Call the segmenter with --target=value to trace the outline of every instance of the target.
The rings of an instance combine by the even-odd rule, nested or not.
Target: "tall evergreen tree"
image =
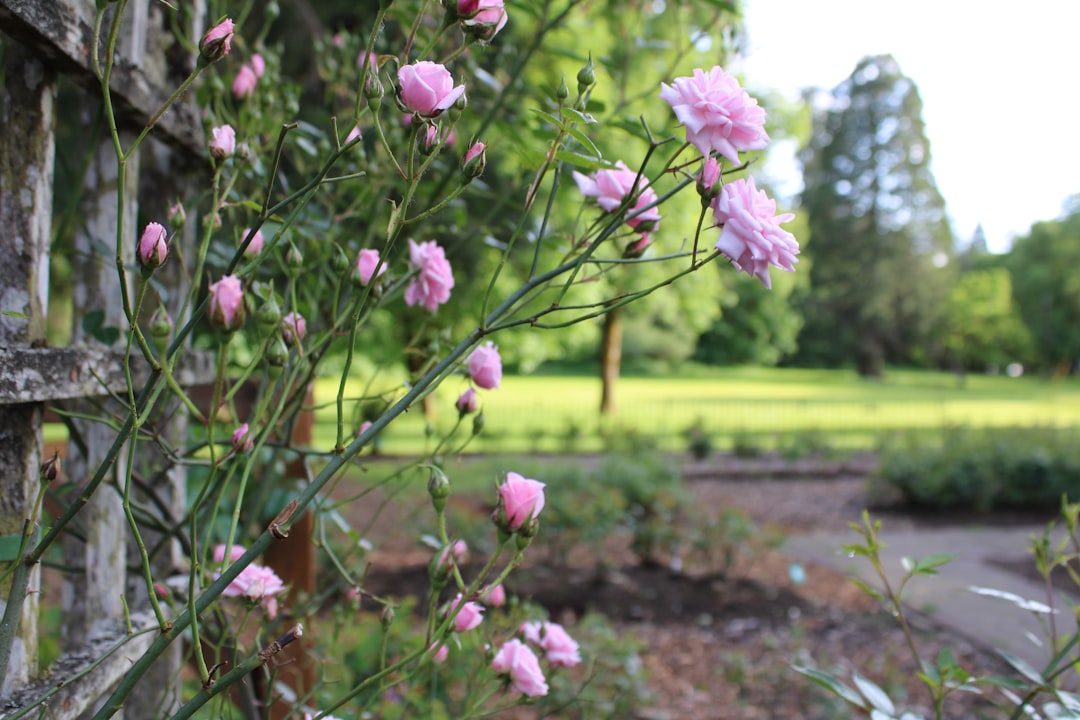
[[[850,77],[833,90],[829,106],[815,118],[812,137],[803,152],[804,184],[803,204],[810,228],[806,252],[813,260],[810,275],[811,288],[804,307],[807,320],[799,339],[801,360],[823,364],[844,364],[853,361],[862,376],[880,376],[886,361],[910,361],[927,349],[924,343],[939,314],[945,294],[952,240],[943,202],[930,169],[930,149],[921,116],[922,103],[914,82],[903,74],[891,55],[863,58]]]

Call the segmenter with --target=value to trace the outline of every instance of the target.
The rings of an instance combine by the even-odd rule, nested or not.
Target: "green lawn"
[[[752,437],[761,445],[782,444],[786,438],[798,433],[827,435],[835,445],[870,446],[883,434],[907,429],[923,430],[952,425],[1080,425],[1080,381],[969,375],[962,387],[953,374],[916,371],[891,370],[884,381],[866,381],[847,371],[749,368],[695,369],[686,377],[624,377],[618,385],[616,415],[602,420],[598,417],[599,380],[583,376],[506,376],[499,391],[480,391],[485,419],[485,432],[467,448],[471,451],[598,450],[604,446],[599,432],[653,436],[666,449],[685,449],[684,431],[697,424],[723,447],[737,437]],[[435,392],[435,433],[426,437],[426,421],[418,408],[401,417],[381,437],[381,450],[391,453],[411,453],[433,448],[437,438],[453,426],[457,415],[452,403],[467,383],[454,377]],[[336,432],[334,407],[322,406],[318,413],[316,447],[332,447]],[[322,380],[316,387],[317,403],[333,403],[338,388],[335,380]],[[393,379],[375,389],[392,395],[396,391]],[[365,389],[351,384],[345,397],[358,397]],[[463,441],[469,430],[465,426],[458,434]]]

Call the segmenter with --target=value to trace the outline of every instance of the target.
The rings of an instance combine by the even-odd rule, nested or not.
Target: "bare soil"
[[[630,553],[615,551],[598,574],[595,562],[560,571],[555,583],[550,569],[536,564],[514,575],[509,590],[540,603],[557,619],[570,626],[587,611],[600,611],[622,632],[641,640],[647,649],[641,654],[653,696],[634,716],[643,720],[797,718],[838,718],[854,716],[843,704],[790,668],[793,663],[834,672],[849,680],[853,670],[879,683],[902,706],[930,718],[929,696],[915,676],[917,665],[895,620],[877,603],[828,566],[801,565],[803,580],[781,546],[779,550],[762,547],[741,559],[729,573],[699,572],[689,567],[680,572],[635,563]],[[743,509],[762,529],[791,536],[840,530],[858,519],[866,503],[863,488],[874,459],[863,456],[844,462],[718,459],[684,466],[685,481],[700,507],[716,512],[733,507]],[[372,591],[397,594],[422,593],[426,587],[426,565],[431,552],[417,551],[414,539],[399,538],[380,548],[368,585]],[[927,617],[911,615],[923,656],[934,659],[941,648],[950,647],[969,673],[1010,674],[997,655],[939,627]],[[998,717],[997,713],[975,694],[956,693],[947,701],[945,717]],[[391,534],[408,524],[389,507],[374,522]],[[922,521],[893,513],[890,525]]]

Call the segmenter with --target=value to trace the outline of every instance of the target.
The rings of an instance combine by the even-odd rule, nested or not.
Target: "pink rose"
[[[262,251],[264,243],[264,237],[259,229],[252,237],[243,253],[247,257],[253,257],[257,255]],[[243,239],[247,237],[251,231],[250,228],[245,228],[242,234]]]
[[[216,159],[221,159],[234,155],[236,144],[235,130],[228,124],[222,126],[214,127],[211,132],[211,139],[209,145],[211,155]]]
[[[405,301],[408,306],[422,305],[433,313],[439,306],[449,300],[451,290],[454,286],[454,279],[450,265],[445,256],[444,250],[434,240],[418,244],[410,238],[410,264],[419,271],[410,281],[405,290]]]
[[[529,697],[545,696],[548,692],[548,686],[545,681],[539,662],[532,650],[515,638],[508,641],[499,649],[491,664],[492,669],[501,674],[508,674],[513,686],[516,690]]]
[[[480,0],[457,0],[457,11],[460,17],[468,17],[478,12],[480,5]]]
[[[452,542],[442,550],[441,555],[440,565],[447,567],[455,565],[459,566],[463,564],[467,561],[468,553],[468,547],[466,541],[458,539]]]
[[[455,632],[461,633],[475,628],[479,626],[483,619],[483,612],[484,608],[479,604],[475,602],[463,602],[463,598],[460,592],[450,604],[448,614],[451,614],[461,604],[461,609],[457,613],[454,619]]]
[[[232,91],[235,97],[239,99],[245,98],[253,92],[257,82],[257,77],[253,69],[247,65],[243,65],[238,71],[236,76],[232,84]]]
[[[589,176],[576,171],[572,174],[581,193],[587,197],[595,198],[598,205],[607,212],[614,212],[621,206],[634,189],[636,180],[637,198],[632,207],[625,212],[630,216],[658,200],[654,190],[649,186],[646,178],[629,169],[623,162],[619,161],[614,169],[602,169]],[[627,221],[632,228],[640,232],[648,232],[658,228],[660,219],[658,208],[653,207]]]
[[[502,374],[502,367],[501,358],[497,348],[493,342],[489,341],[484,345],[476,348],[470,355],[467,362],[469,373],[474,383],[482,389],[497,389],[500,385]]]
[[[260,78],[264,75],[265,69],[265,60],[260,54],[256,53],[252,55],[250,62],[250,67],[256,78]]]
[[[378,251],[373,249],[363,249],[359,251],[356,264],[356,272],[354,277],[363,285],[369,284],[374,276],[376,276],[376,268],[378,268],[378,277],[387,271],[385,263],[380,266],[380,256]]]
[[[562,666],[567,667],[575,666],[581,662],[579,646],[560,624],[544,621],[538,642],[541,648],[545,650],[547,659],[552,667]]]
[[[459,2],[458,11],[462,18],[461,24],[465,32],[484,42],[489,41],[506,25],[508,18],[504,5],[504,0],[465,0]],[[462,12],[463,4],[467,9],[471,8],[473,12]]]
[[[410,111],[426,118],[436,117],[453,105],[464,93],[465,89],[464,85],[453,86],[453,77],[444,66],[430,61],[420,61],[413,64],[403,66],[398,70],[399,98],[403,111]]]
[[[214,565],[223,563],[225,556],[226,544],[219,544],[215,546],[212,557]],[[230,550],[229,557],[229,562],[235,562],[246,552],[246,548],[238,545],[233,545]]]
[[[249,565],[230,583],[221,594],[226,597],[243,597],[252,602],[262,604],[272,618],[276,615],[277,604],[276,597],[284,591],[285,585],[271,568],[258,565]]]
[[[164,263],[168,255],[167,238],[167,230],[157,222],[150,222],[145,228],[139,241],[137,249],[137,258],[141,266],[151,270]]]
[[[763,149],[770,139],[764,129],[765,111],[739,85],[737,80],[716,66],[706,72],[699,68],[693,71],[693,76],[676,78],[671,86],[663,83],[660,98],[671,105],[680,123],[686,128],[686,139],[706,157],[714,150],[737,166],[739,151]]]
[[[439,644],[437,649],[432,656],[432,661],[439,664],[445,663],[448,657],[449,651],[448,646],[444,643]],[[434,643],[428,648],[431,650],[436,648],[436,644]]]
[[[231,331],[240,327],[244,320],[243,290],[240,280],[235,276],[227,275],[209,286],[209,314],[211,322],[221,329]]]
[[[546,484],[533,479],[528,479],[515,472],[509,472],[505,481],[499,486],[498,491],[506,528],[515,531],[529,524],[538,517],[545,504],[544,488]]]
[[[456,402],[456,407],[461,416],[476,412],[478,408],[477,394],[475,388],[469,387],[462,394]]]
[[[698,176],[696,185],[699,195],[706,200],[710,200],[719,194],[720,188],[717,186],[721,176],[721,170],[720,165],[715,158],[710,156],[706,159]]]
[[[213,62],[229,54],[231,50],[231,42],[235,26],[231,19],[226,18],[208,31],[203,37],[200,43],[201,56],[208,62]]]
[[[252,433],[250,432],[248,423],[243,423],[235,429],[232,435],[232,446],[237,452],[242,451],[250,451],[254,445],[254,438]]]
[[[732,263],[736,269],[758,277],[766,288],[771,288],[769,264],[790,273],[798,261],[795,256],[800,252],[798,242],[791,233],[781,228],[780,224],[792,220],[795,215],[788,213],[776,215],[775,201],[757,189],[752,178],[738,180],[724,186],[712,205],[716,222],[723,227],[716,246]]]
[[[486,603],[493,607],[500,607],[504,605],[506,601],[506,594],[503,586],[501,583],[494,586],[491,586],[481,591],[481,596]]]
[[[290,312],[283,317],[281,326],[283,337],[286,343],[292,345],[297,345],[303,342],[306,337],[306,321],[303,316],[296,312]]]

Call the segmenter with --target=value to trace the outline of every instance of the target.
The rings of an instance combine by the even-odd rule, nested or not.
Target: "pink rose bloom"
[[[529,697],[545,696],[548,692],[548,688],[537,658],[530,648],[515,638],[508,641],[499,649],[491,664],[492,669],[498,673],[509,675],[511,683],[516,690]]]
[[[475,388],[469,387],[462,394],[456,402],[456,407],[460,414],[464,415],[476,412],[478,408],[477,394]]]
[[[137,259],[144,268],[153,269],[164,263],[168,254],[168,249],[166,241],[167,231],[163,226],[156,222],[150,222],[145,228],[139,241],[137,249]]]
[[[515,472],[509,472],[505,481],[499,486],[498,491],[505,518],[506,526],[509,530],[515,531],[530,523],[538,517],[545,504],[544,488],[546,484],[533,479],[528,479]]]
[[[236,144],[235,130],[228,124],[222,126],[214,127],[211,132],[211,139],[209,145],[211,155],[216,159],[221,159],[234,155]]]
[[[489,605],[493,607],[500,607],[504,605],[506,601],[506,594],[503,586],[501,583],[481,591],[481,595],[484,601]]]
[[[607,212],[613,212],[621,206],[633,189],[637,180],[637,199],[632,208],[625,211],[630,215],[657,201],[657,196],[644,176],[639,178],[637,173],[629,169],[623,162],[618,161],[615,169],[601,169],[590,176],[574,171],[573,176],[581,193],[587,197],[595,198],[598,205]],[[653,207],[626,222],[638,232],[652,231],[659,227],[660,216],[658,208]]]
[[[250,431],[248,423],[243,423],[235,429],[232,435],[232,445],[235,451],[250,451],[254,445],[254,440],[253,435]]]
[[[203,37],[200,43],[200,50],[205,59],[211,63],[229,54],[231,50],[231,42],[235,26],[231,19],[227,18],[211,28]]]
[[[442,551],[442,558],[440,564],[446,566],[459,565],[463,564],[467,560],[468,552],[468,547],[466,541],[458,539],[454,541]]]
[[[792,272],[800,251],[797,239],[779,225],[794,219],[791,213],[776,215],[775,201],[757,189],[752,178],[738,180],[724,186],[712,205],[716,222],[723,227],[716,246],[732,263],[736,269],[759,278],[765,287],[771,289],[770,264],[784,271]]]
[[[293,345],[302,343],[306,336],[306,321],[303,316],[296,312],[290,312],[283,317],[281,327],[284,340],[288,344]]]
[[[581,661],[579,646],[560,624],[545,621],[539,642],[540,647],[545,650],[547,659],[552,667],[564,666],[569,667],[578,665]]]
[[[239,70],[232,84],[232,91],[235,97],[239,99],[245,98],[253,92],[257,82],[257,76],[253,69],[247,65],[243,65]]]
[[[260,54],[256,53],[252,55],[250,62],[250,67],[256,78],[261,78],[265,72],[265,60]]]
[[[454,619],[455,632],[462,633],[475,628],[479,626],[483,619],[483,612],[484,608],[478,603],[469,601],[464,603]],[[463,596],[459,593],[451,603],[448,614],[452,613],[463,601]]]
[[[363,249],[359,251],[356,264],[356,271],[357,277],[362,285],[366,285],[370,283],[378,267],[378,277],[387,271],[385,263],[380,266],[380,256],[378,251],[373,249]]]
[[[436,117],[453,105],[464,93],[465,89],[464,85],[453,86],[453,77],[444,66],[430,61],[420,61],[413,64],[403,66],[398,70],[399,98],[404,110],[412,112],[426,118]]]
[[[679,121],[686,129],[686,139],[707,157],[714,150],[737,166],[739,151],[763,149],[770,139],[765,131],[765,112],[738,83],[736,79],[716,65],[707,72],[699,68],[693,71],[693,76],[676,78],[671,86],[663,82],[660,98],[671,105]]]
[[[243,306],[243,290],[240,280],[235,276],[227,275],[209,286],[209,315],[212,323],[224,330],[235,330],[243,324],[244,317]]]
[[[212,557],[214,564],[220,564],[224,561],[226,546],[225,544],[219,544],[215,546]],[[234,562],[240,558],[246,551],[244,547],[237,545],[233,545],[230,550],[229,557],[229,562]]]
[[[451,290],[454,286],[454,279],[450,265],[445,256],[444,250],[434,240],[418,244],[410,238],[410,264],[420,270],[410,281],[405,290],[405,301],[408,306],[422,305],[430,311],[435,312],[439,306],[449,300]]]
[[[497,389],[500,385],[502,374],[502,367],[501,358],[497,348],[491,340],[484,345],[476,348],[470,355],[467,362],[469,373],[474,383],[482,389]]]
[[[444,643],[438,645],[438,649],[435,652],[432,657],[433,662],[440,664],[445,663],[448,657],[449,651],[448,646]],[[435,648],[436,644],[433,643],[429,648],[429,650]]]
[[[361,131],[359,126],[354,126],[347,136],[345,140],[346,145],[362,137]]]
[[[276,615],[277,605],[276,596],[284,591],[285,585],[271,568],[258,565],[249,565],[230,583],[221,594],[226,597],[243,597],[252,602],[260,604],[266,609],[271,618]]]
[[[458,13],[463,16],[462,25],[464,30],[478,39],[484,41],[489,41],[506,25],[508,18],[504,5],[504,0],[459,0]],[[473,12],[463,12],[461,7],[473,8]]]
[[[257,230],[243,253],[247,257],[253,257],[257,255],[262,251],[264,243],[264,238],[261,230]],[[246,238],[250,232],[250,228],[245,228],[242,234],[242,237]]]

